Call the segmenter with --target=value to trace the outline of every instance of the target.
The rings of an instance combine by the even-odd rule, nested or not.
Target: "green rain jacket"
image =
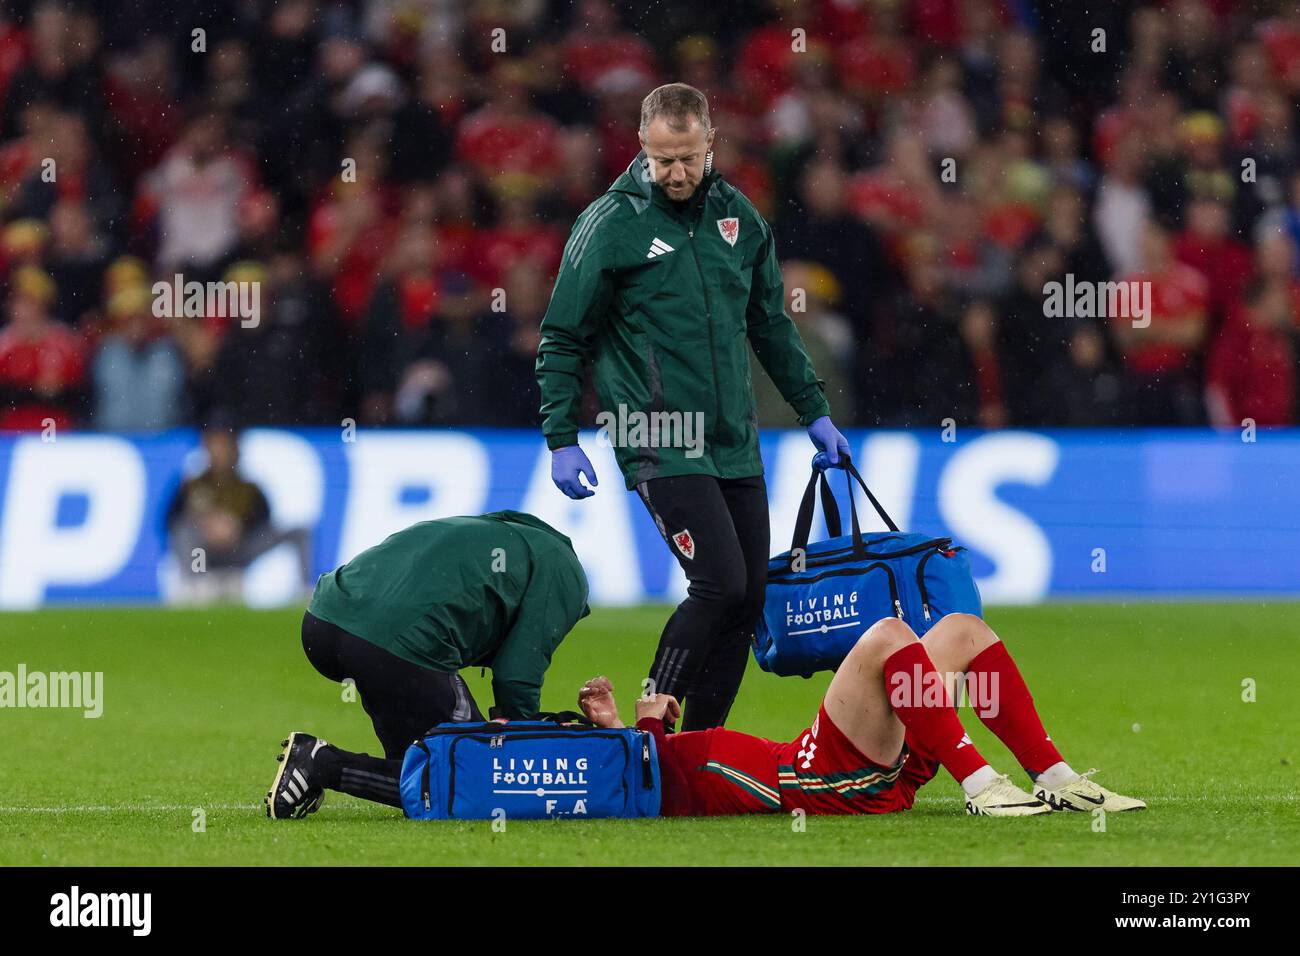
[[[538,518],[515,510],[420,522],[395,533],[319,579],[308,609],[312,614],[407,661],[447,674],[469,666],[491,667],[495,704],[502,717],[528,720],[537,716],[544,676],[556,648],[581,617],[588,615],[588,580],[568,538]]]
[[[540,388],[543,431],[551,450],[577,443],[584,370],[590,362],[599,404],[598,426],[605,426],[628,488],[655,477],[700,474],[732,479],[762,474],[748,345],[804,426],[829,412],[823,382],[817,379],[795,325],[784,309],[784,290],[771,229],[750,202],[715,171],[707,173],[689,201],[675,202],[653,181],[643,150],[606,192],[579,216],[569,237],[541,331],[536,368]]]

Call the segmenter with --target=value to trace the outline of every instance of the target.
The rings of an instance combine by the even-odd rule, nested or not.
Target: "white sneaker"
[[[986,816],[1009,817],[1037,815],[1051,812],[1051,808],[1036,797],[1015,786],[1006,775],[998,775],[996,779],[978,793],[966,799],[966,810],[968,814]]]
[[[1033,790],[1034,795],[1056,811],[1090,811],[1100,808],[1108,812],[1119,812],[1146,809],[1146,804],[1141,800],[1121,795],[1100,786],[1088,778],[1098,770],[1092,768],[1053,790],[1035,782]]]

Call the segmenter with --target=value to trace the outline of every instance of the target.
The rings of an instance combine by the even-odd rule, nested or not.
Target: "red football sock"
[[[953,707],[951,698],[923,645],[919,641],[908,644],[888,657],[883,664],[883,674],[892,709],[906,728],[909,738],[915,740],[920,751],[938,761],[959,782],[987,764],[967,735]]]
[[[969,689],[973,708],[980,719],[1012,752],[1023,768],[1033,777],[1063,759],[1048,735],[1038,715],[1031,695],[1016,665],[1003,644],[999,641],[977,654],[967,668],[968,682],[975,682]]]

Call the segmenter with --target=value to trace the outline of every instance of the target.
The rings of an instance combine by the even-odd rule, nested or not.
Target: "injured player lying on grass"
[[[1103,788],[1067,764],[1043,726],[1022,676],[1002,642],[979,617],[950,613],[920,640],[906,624],[892,617],[874,624],[859,640],[836,671],[812,725],[786,744],[723,728],[677,733],[665,732],[681,713],[676,699],[662,694],[636,700],[637,727],[655,736],[662,778],[661,816],[702,816],[803,811],[812,814],[870,814],[910,809],[917,790],[943,767],[962,785],[968,814],[987,816],[1029,816],[1057,811],[1143,810],[1146,803]],[[347,752],[298,731],[286,741],[281,766],[266,802],[269,817],[299,817],[315,811],[329,788],[400,808],[400,762]],[[1030,777],[1032,793],[1021,789],[991,767],[970,740],[952,704],[960,680],[994,693],[975,713],[1010,750]],[[622,727],[608,679],[590,680],[579,693],[579,706],[600,727]]]

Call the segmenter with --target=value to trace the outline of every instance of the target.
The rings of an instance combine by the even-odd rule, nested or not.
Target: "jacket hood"
[[[542,531],[562,541],[574,556],[576,561],[576,555],[570,538],[541,519],[529,513],[506,509],[501,511],[488,513],[481,516],[484,518],[527,527]],[[579,615],[580,619],[591,614],[590,607],[584,599],[583,608]],[[585,582],[585,571],[583,577]]]
[[[530,527],[547,533],[564,542],[573,551],[572,542],[567,536],[541,519],[529,513],[509,509],[483,514],[482,518]]]

